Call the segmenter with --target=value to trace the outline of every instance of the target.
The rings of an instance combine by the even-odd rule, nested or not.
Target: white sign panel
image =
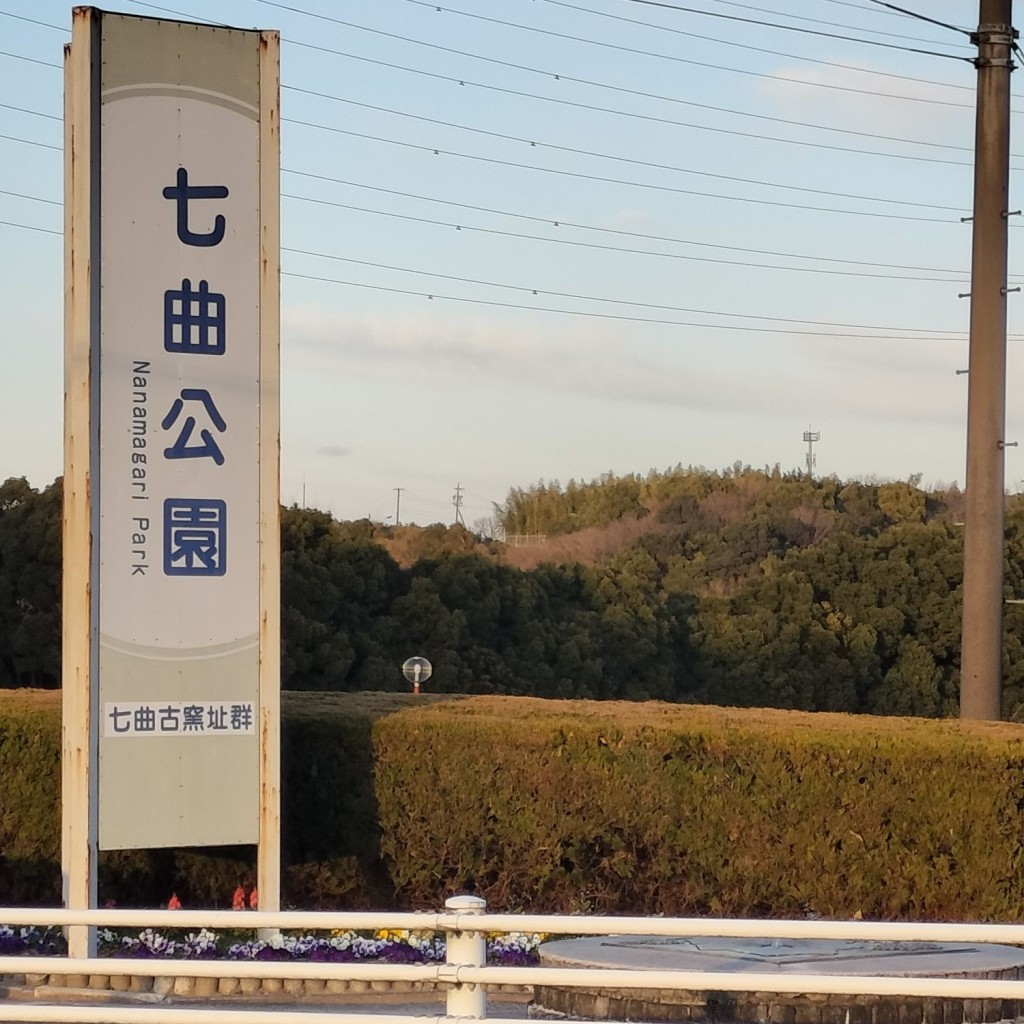
[[[261,416],[261,190],[260,33],[104,13],[100,25],[98,168],[99,242],[98,403],[93,413],[98,519],[94,573],[98,651],[99,847],[103,849],[257,843],[259,835]]]

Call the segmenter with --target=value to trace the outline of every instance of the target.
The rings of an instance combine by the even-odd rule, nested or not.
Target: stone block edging
[[[126,993],[150,993],[157,997],[174,996],[199,998],[261,996],[321,996],[344,995],[438,993],[446,991],[451,984],[429,982],[348,980],[212,977],[43,974],[32,973],[0,976],[0,987],[52,988],[97,992]],[[514,995],[532,995],[533,986],[501,985],[488,987],[488,992]]]

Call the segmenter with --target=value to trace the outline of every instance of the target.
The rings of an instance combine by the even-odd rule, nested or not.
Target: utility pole
[[[803,433],[803,440],[807,443],[808,447],[806,459],[807,475],[808,480],[813,479],[813,471],[815,464],[815,457],[813,453],[813,445],[820,440],[820,432],[808,430]]]
[[[979,27],[971,39],[978,47],[973,225],[968,392],[966,491],[960,705],[961,719],[1000,720],[1001,712],[1004,533],[1004,445],[1005,441],[1007,244],[1011,50],[1016,34],[1012,27],[1012,0],[980,0]]]
[[[455,493],[452,498],[455,511],[455,516],[454,523],[459,523],[465,527],[465,522],[463,518],[461,510],[462,498],[462,489],[460,484],[456,484]]]
[[[396,503],[395,524],[396,526],[400,525],[400,502],[401,492],[405,489],[401,487],[397,487],[393,489],[396,491]]]

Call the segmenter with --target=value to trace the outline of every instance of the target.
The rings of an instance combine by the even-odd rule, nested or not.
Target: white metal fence
[[[404,964],[53,957],[49,956],[0,956],[0,976],[15,974],[306,979],[429,983],[447,990],[446,1013],[436,1019],[485,1018],[487,987],[506,985],[587,989],[654,990],[921,997],[928,999],[1024,1000],[1024,981],[983,978],[933,978],[823,974],[729,973],[696,971],[487,966],[485,934],[517,932],[570,936],[647,935],[666,937],[862,940],[893,942],[995,943],[1024,946],[1024,926],[996,924],[886,923],[857,921],[706,919],[488,914],[483,900],[462,895],[447,901],[445,910],[432,913],[272,912],[196,911],[67,910],[0,908],[0,922],[11,926],[68,927],[237,929],[242,922],[246,928],[291,931],[370,930],[432,930],[446,934],[447,955],[444,963]],[[271,1024],[296,1018],[295,1011],[150,1006],[91,1006],[0,1001],[0,1021],[130,1022],[134,1024]],[[365,1014],[325,1013],[316,1018],[342,1024],[368,1024]],[[403,1024],[432,1018],[374,1014],[377,1024]],[[507,1024],[503,1018],[489,1017],[490,1024]]]

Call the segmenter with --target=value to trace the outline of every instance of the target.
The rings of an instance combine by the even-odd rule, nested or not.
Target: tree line
[[[507,533],[548,534],[548,544],[529,553],[475,536],[460,526],[390,527],[365,521],[339,522],[322,511],[293,507],[282,510],[282,686],[295,690],[398,690],[408,687],[398,668],[410,654],[425,655],[435,666],[429,688],[437,691],[687,702],[929,716],[954,715],[958,704],[963,496],[956,488],[925,491],[916,477],[899,483],[807,479],[799,474],[737,466],[725,471],[685,468],[571,484],[544,483],[513,491],[495,514]],[[22,478],[0,484],[0,686],[58,686],[60,665],[60,480],[37,492]],[[1024,606],[1007,606],[1004,634],[1004,712],[1013,715],[1024,700]],[[1008,498],[1006,597],[1024,596],[1024,506]]]

